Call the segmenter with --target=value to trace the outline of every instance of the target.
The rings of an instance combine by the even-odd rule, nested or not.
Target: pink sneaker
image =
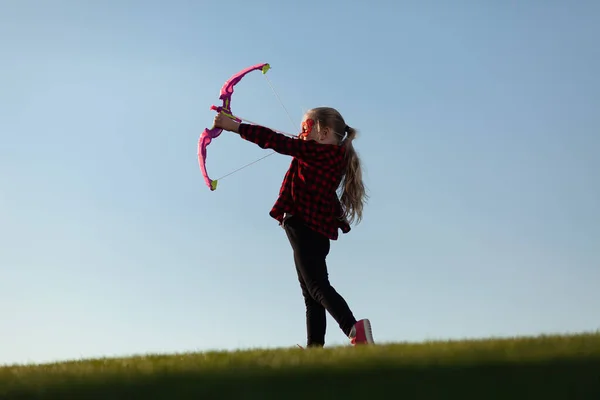
[[[370,321],[367,319],[362,319],[357,322],[354,326],[349,336],[351,340],[352,345],[370,344],[374,344],[374,340],[372,335],[372,331]]]

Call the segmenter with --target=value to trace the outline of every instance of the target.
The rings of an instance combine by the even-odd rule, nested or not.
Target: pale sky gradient
[[[371,196],[364,222],[331,246],[330,278],[359,318],[370,317],[377,342],[591,331],[600,328],[600,46],[600,1],[312,1],[64,1],[0,0],[0,364],[145,353],[288,346],[305,343],[304,306],[286,235],[268,215],[290,158],[274,155],[222,181],[215,193],[206,188],[197,163],[196,144],[203,127],[211,125],[220,87],[233,73],[259,62],[271,62],[269,77],[297,125],[293,126],[261,73],[249,74],[236,88],[232,108],[242,117],[295,134],[305,109],[326,104],[337,108],[362,135],[357,142]],[[216,178],[268,153],[226,132],[208,147],[208,172]],[[329,316],[328,345],[348,343]]]

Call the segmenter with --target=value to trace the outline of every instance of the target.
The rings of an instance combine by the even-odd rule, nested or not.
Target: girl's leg
[[[309,292],[299,269],[297,268],[298,277],[305,303],[306,309],[307,346],[308,347],[323,347],[325,343],[326,325],[326,310],[320,303],[313,299]]]
[[[298,218],[293,217],[286,221],[284,226],[294,252],[294,257],[298,273],[302,280],[310,297],[325,308],[336,321],[345,335],[349,336],[357,321],[346,302],[331,285],[328,278],[326,259],[330,249],[330,239],[306,227]]]

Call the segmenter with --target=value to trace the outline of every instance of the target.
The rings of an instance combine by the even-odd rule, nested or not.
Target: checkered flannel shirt
[[[339,228],[344,233],[350,232],[350,226],[343,216],[343,211],[336,191],[341,181],[345,164],[345,150],[342,146],[323,144],[310,140],[304,140],[288,137],[261,126],[241,123],[239,127],[239,134],[241,138],[254,143],[264,149],[271,149],[281,154],[294,157],[282,183],[278,197],[269,214],[281,224],[285,214],[290,214],[302,219],[308,227],[326,236],[332,240],[337,240]]]

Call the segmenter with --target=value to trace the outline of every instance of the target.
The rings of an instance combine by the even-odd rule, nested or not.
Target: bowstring
[[[276,152],[272,152],[264,156],[237,169],[217,179],[217,181],[219,181],[231,175],[248,167],[274,154]]]
[[[280,103],[287,115],[294,130],[295,128],[295,124],[288,110],[266,74],[264,76],[268,84]],[[238,168],[233,171],[228,173],[221,177],[215,180],[219,181],[256,163],[276,153],[277,152],[273,151],[272,152],[256,160],[242,166]],[[291,134],[281,131],[270,128],[270,129],[277,133],[292,137],[297,137],[298,135]],[[238,116],[240,120],[256,125],[261,125],[257,123],[243,118]]]
[[[264,76],[267,82],[278,99],[280,103],[284,109],[289,119],[293,129],[296,129],[296,125],[293,120],[290,114],[271,82],[265,73],[265,75]]]

